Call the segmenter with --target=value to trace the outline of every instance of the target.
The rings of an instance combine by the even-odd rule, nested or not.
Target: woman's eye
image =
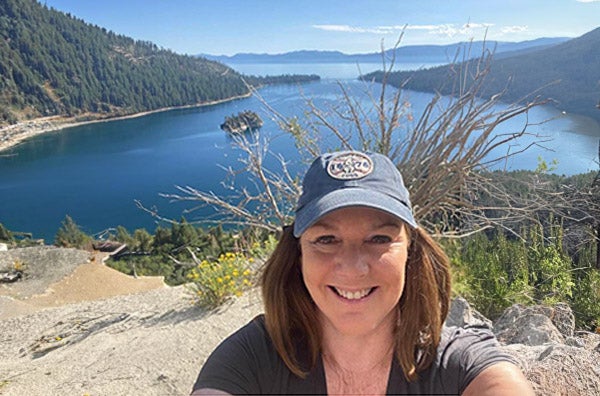
[[[373,237],[372,237],[370,241],[371,243],[380,244],[390,243],[392,240],[393,239],[388,236],[384,235],[377,235]]]
[[[317,237],[314,243],[324,245],[328,245],[332,244],[336,242],[336,238],[332,235],[327,235],[323,236]]]

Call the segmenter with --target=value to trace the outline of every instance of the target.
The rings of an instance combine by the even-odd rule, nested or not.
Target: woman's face
[[[387,328],[393,328],[396,322],[396,306],[404,290],[405,272],[409,242],[406,229],[402,221],[386,212],[364,207],[350,207],[337,210],[321,218],[317,223],[306,230],[300,237],[302,271],[304,282],[319,311],[323,326],[346,335],[364,335]]]

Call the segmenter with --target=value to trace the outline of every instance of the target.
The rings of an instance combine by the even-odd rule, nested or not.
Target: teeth
[[[370,293],[372,289],[370,288],[357,291],[353,292],[340,289],[336,287],[335,288],[335,289],[338,294],[346,299],[351,300],[357,300],[362,298],[366,296]]]

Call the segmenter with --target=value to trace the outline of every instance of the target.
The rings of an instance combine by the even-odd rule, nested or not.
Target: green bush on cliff
[[[531,227],[523,234],[529,236],[524,240],[507,238],[501,231],[488,235],[480,233],[460,241],[445,241],[444,245],[453,265],[453,293],[463,296],[478,310],[487,317],[495,319],[507,308],[516,303],[553,305],[558,302],[566,302],[571,305],[579,328],[594,329],[600,325],[600,272],[593,268],[596,246],[588,245],[580,252],[577,263],[568,255],[564,247],[563,230],[561,225],[556,223],[543,229],[540,225]]]
[[[6,242],[10,243],[14,242],[14,237],[11,231],[6,228],[1,222],[0,225],[0,242]]]
[[[91,248],[92,238],[83,232],[70,216],[67,215],[63,221],[55,237],[55,245],[60,247],[73,248]]]
[[[571,306],[575,314],[578,327],[585,328],[592,330],[600,331],[600,271],[594,268],[596,257],[596,246],[587,243],[578,253],[577,264],[573,270],[574,286],[573,295],[571,299]]]
[[[234,296],[240,297],[245,290],[251,287],[253,283],[252,278],[253,272],[251,268],[254,259],[241,253],[235,253],[230,252],[220,255],[216,260],[202,260],[188,273],[187,277],[189,281],[187,286],[193,302],[197,305],[207,308],[215,308],[221,305],[230,298]]]
[[[208,259],[198,260],[195,256],[193,259],[196,265],[187,275],[189,282],[187,286],[194,304],[210,309],[218,307],[232,297],[241,295],[255,285],[256,276],[258,275],[261,263],[268,258],[275,248],[277,241],[273,235],[269,235],[261,242],[255,242],[251,245],[246,253],[240,252],[228,252],[221,255],[216,259]]]

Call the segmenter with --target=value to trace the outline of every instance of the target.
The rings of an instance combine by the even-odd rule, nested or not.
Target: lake
[[[135,200],[139,200],[147,207],[155,207],[165,216],[178,219],[191,204],[171,203],[158,193],[176,193],[176,186],[192,186],[200,190],[228,194],[221,184],[226,174],[222,167],[239,167],[240,152],[236,150],[231,139],[219,127],[225,117],[248,109],[258,112],[265,122],[260,132],[261,137],[272,139],[270,150],[293,161],[298,156],[292,140],[281,132],[261,101],[256,96],[206,107],[168,111],[135,118],[85,125],[37,136],[10,150],[11,156],[0,156],[0,222],[13,231],[32,232],[35,238],[43,238],[50,244],[65,215],[69,215],[88,233],[93,234],[121,224],[132,231],[142,227],[154,232],[157,223],[150,215],[136,207]],[[530,115],[530,123],[558,117],[551,122],[532,127],[532,131],[553,138],[545,143],[546,149],[535,147],[504,165],[508,169],[535,169],[540,155],[547,161],[558,160],[557,173],[572,174],[595,170],[600,126],[595,121],[581,117],[562,115],[550,107],[534,109]],[[323,76],[322,81],[298,86],[292,85],[267,87],[258,91],[263,100],[286,117],[298,116],[302,120],[309,97],[320,107],[340,103],[340,80],[361,103],[367,103],[368,98],[361,96],[366,84],[355,80],[359,70],[354,64],[250,65],[233,65],[237,70],[249,74],[314,73]],[[405,98],[410,101],[416,119],[432,95],[406,91]],[[200,219],[210,214],[210,210],[205,208],[185,216],[190,221]],[[520,130],[522,120],[505,124],[506,131]],[[362,73],[375,70],[379,65],[361,65]],[[302,172],[303,164],[291,165],[294,172]],[[401,67],[415,69],[426,65],[410,64]]]

